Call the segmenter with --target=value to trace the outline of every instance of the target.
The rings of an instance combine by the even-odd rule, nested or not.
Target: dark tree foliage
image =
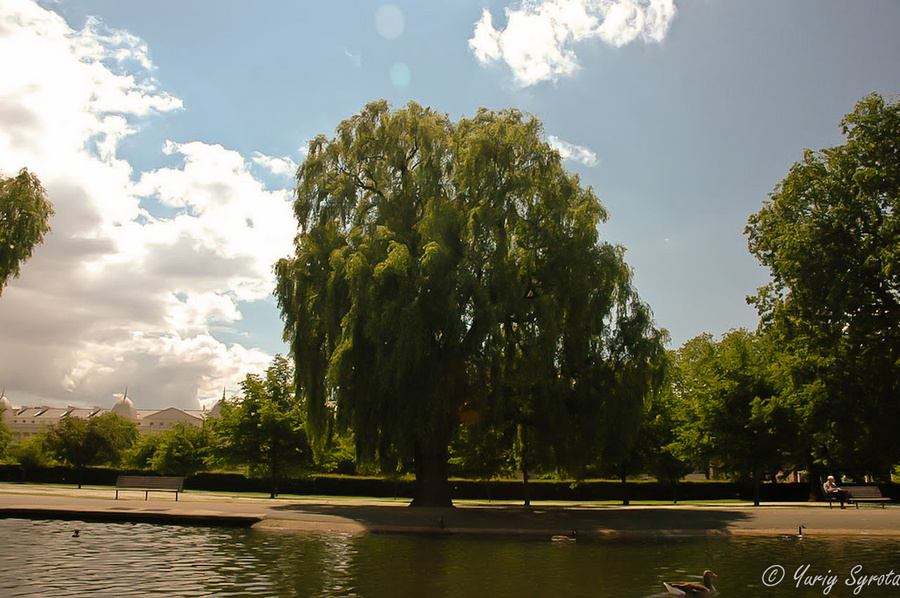
[[[159,438],[148,464],[152,470],[164,475],[190,476],[205,469],[209,451],[209,433],[207,428],[192,425],[186,422],[178,422],[175,426],[158,435]]]
[[[733,330],[716,343],[709,334],[700,336],[687,342],[677,353],[674,367],[678,369],[678,385],[675,392],[681,413],[679,435],[685,455],[702,455],[706,462],[717,461],[733,478],[755,482],[757,505],[759,484],[763,479],[774,478],[778,471],[793,464],[798,438],[798,416],[792,405],[785,402],[777,384],[774,352],[767,338],[744,330]]]
[[[65,417],[47,431],[45,441],[48,452],[58,460],[75,468],[78,472],[78,485],[80,489],[83,471],[86,467],[100,465],[118,465],[128,449],[134,444],[138,436],[137,425],[115,413],[110,412],[88,419],[73,417]]]
[[[825,465],[835,473],[870,474],[887,479],[892,465],[900,461],[900,305],[900,105],[873,94],[862,99],[840,124],[846,143],[818,151],[807,150],[747,225],[750,251],[770,270],[772,280],[751,299],[784,350],[785,380],[805,419],[803,434],[809,442],[809,466],[814,469]]]
[[[687,455],[680,440],[679,429],[684,426],[687,414],[684,409],[680,409],[683,403],[675,392],[677,373],[673,363],[676,358],[676,352],[671,351],[667,353],[666,375],[660,392],[652,393],[646,402],[639,435],[631,460],[636,470],[654,476],[659,482],[672,484],[673,490],[673,500],[677,500],[677,482],[697,467],[697,455],[693,454]],[[699,467],[708,467],[708,462]]]
[[[53,462],[52,456],[48,453],[45,434],[37,434],[12,445],[9,450],[12,461],[19,464],[22,472],[22,481],[25,481],[26,477],[28,471],[48,466]]]
[[[298,391],[308,406],[311,430],[321,436],[335,412],[338,424],[353,429],[360,457],[372,460],[390,450],[414,465],[417,483],[414,505],[449,505],[448,447],[460,423],[524,428],[535,459],[578,470],[586,462],[633,442],[655,361],[662,355],[662,334],[654,328],[649,310],[635,294],[621,248],[600,241],[597,228],[607,215],[595,194],[562,168],[560,155],[543,141],[540,122],[517,111],[479,111],[476,116],[453,123],[446,117],[412,103],[395,112],[382,100],[340,124],[333,140],[320,136],[310,143],[308,156],[298,171],[295,210],[300,226],[295,256],[277,263],[277,295],[296,366]]]
[[[21,264],[32,256],[35,247],[39,245],[50,228],[49,219],[53,216],[54,211],[38,178],[26,169],[22,169],[15,177],[4,178],[0,174],[0,294],[10,279],[18,277]]]
[[[164,439],[162,434],[146,434],[141,435],[125,456],[125,461],[128,466],[143,470],[153,470],[152,462],[157,451],[161,446]]]

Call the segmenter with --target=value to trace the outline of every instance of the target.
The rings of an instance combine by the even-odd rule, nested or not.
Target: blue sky
[[[841,142],[838,123],[860,97],[874,91],[890,96],[900,93],[900,4],[893,0],[621,0],[256,2],[159,0],[154,2],[2,0],[0,8],[0,169],[6,175],[26,166],[40,175],[57,210],[51,235],[0,299],[0,381],[12,403],[109,404],[126,386],[139,407],[186,406],[235,390],[244,373],[262,370],[275,352],[284,352],[279,315],[271,296],[271,262],[290,251],[295,227],[290,210],[291,175],[309,138],[332,130],[369,101],[385,97],[397,108],[412,100],[458,118],[482,108],[516,107],[536,115],[572,170],[593,187],[611,214],[600,235],[625,247],[638,289],[676,346],[697,334],[756,326],[756,315],[744,301],[767,277],[747,251],[742,228],[806,147],[820,148]]]

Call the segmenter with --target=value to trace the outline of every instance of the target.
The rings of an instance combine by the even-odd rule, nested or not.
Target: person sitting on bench
[[[844,508],[844,503],[847,497],[847,492],[837,486],[834,476],[829,475],[826,482],[824,483],[823,487],[826,499],[830,502],[834,500],[838,500],[842,509]]]

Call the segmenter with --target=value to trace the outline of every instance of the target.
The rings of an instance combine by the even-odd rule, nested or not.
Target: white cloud
[[[482,18],[477,22],[474,30],[473,37],[469,40],[469,44],[475,53],[476,57],[483,63],[492,60],[501,59],[502,53],[500,46],[500,35],[502,34],[493,27],[493,18],[491,12],[487,9],[483,9]]]
[[[73,37],[73,47],[75,51],[82,59],[103,60],[110,61],[121,67],[132,61],[145,70],[151,70],[153,66],[149,56],[149,50],[146,44],[138,37],[126,31],[111,29],[96,17],[88,16],[84,28],[77,37]]]
[[[221,272],[227,288],[239,301],[252,301],[264,299],[275,285],[271,267],[276,260],[291,252],[296,226],[286,190],[269,191],[249,172],[249,165],[239,153],[221,146],[197,142],[181,144],[167,142],[166,152],[184,155],[184,164],[178,168],[169,168],[143,173],[134,191],[143,197],[152,197],[166,206],[184,209],[176,217],[166,220],[153,220],[143,225],[135,225],[136,230],[124,231],[127,243],[139,239],[139,248],[188,246],[204,268],[222,260],[229,266]],[[203,275],[189,268],[190,276]],[[181,262],[181,267],[190,268],[190,263]]]
[[[481,19],[477,22],[469,44],[478,60],[484,64],[501,60],[511,68],[516,81],[523,86],[573,75],[580,67],[574,47],[579,42],[596,38],[616,48],[640,39],[646,42],[662,42],[676,13],[675,0],[522,0],[518,8],[505,10],[507,20],[506,27],[501,30],[495,29],[492,15],[488,9],[483,10]]]
[[[209,334],[199,334],[185,338],[173,332],[154,334],[139,331],[122,337],[113,342],[87,342],[74,367],[63,379],[63,385],[73,393],[83,393],[104,398],[94,402],[106,407],[116,390],[120,391],[127,386],[138,407],[167,406],[180,404],[184,407],[195,408],[205,400],[221,396],[223,387],[234,387],[237,380],[242,379],[249,369],[263,370],[272,357],[254,349],[247,349],[237,343],[228,348]],[[110,378],[116,378],[123,383],[118,388],[109,384]],[[187,403],[179,400],[187,391],[193,399]],[[152,397],[147,390],[153,389]]]
[[[214,338],[218,331],[228,332],[242,318],[239,303],[267,298],[273,286],[272,262],[289,253],[296,229],[286,189],[269,190],[251,171],[255,164],[277,174],[291,168],[292,160],[257,154],[250,160],[227,148],[198,141],[165,143],[164,152],[183,158],[180,166],[139,173],[116,154],[121,141],[152,122],[153,114],[182,110],[182,101],[164,91],[147,73],[153,68],[147,44],[129,33],[108,28],[93,18],[79,31],[72,30],[58,15],[27,0],[5,0],[0,6],[0,56],[16,56],[16,60],[0,60],[0,171],[9,175],[26,166],[40,177],[56,209],[52,232],[0,298],[0,379],[13,403],[18,395],[60,404],[111,404],[113,393],[127,386],[139,407],[178,406],[196,408],[197,400],[221,395],[223,385],[232,389],[247,372],[264,370],[272,356],[236,343],[228,345]],[[166,218],[154,216],[153,205],[168,206]]]
[[[555,136],[550,135],[547,140],[550,146],[554,148],[559,153],[563,160],[571,160],[590,167],[595,166],[598,162],[598,158],[595,152],[587,147],[574,144],[565,141]]]
[[[252,159],[253,162],[269,171],[272,175],[287,177],[294,177],[298,166],[291,158],[286,156],[281,158],[265,155],[259,152],[255,152]]]

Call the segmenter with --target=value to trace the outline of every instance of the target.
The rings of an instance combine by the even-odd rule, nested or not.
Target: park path
[[[498,535],[537,537],[577,532],[581,538],[662,537],[713,535],[796,535],[803,524],[803,535],[900,536],[900,505],[851,507],[843,510],[819,504],[768,504],[758,507],[747,504],[632,505],[627,507],[605,504],[538,503],[527,509],[520,506],[476,501],[460,501],[454,509],[409,508],[404,500],[331,497],[282,497],[270,499],[230,494],[199,492],[180,493],[177,503],[171,493],[155,493],[146,501],[142,492],[126,492],[116,501],[113,488],[90,487],[81,490],[71,487],[0,483],[0,517],[134,521],[211,525],[230,525],[321,533],[437,533]]]

